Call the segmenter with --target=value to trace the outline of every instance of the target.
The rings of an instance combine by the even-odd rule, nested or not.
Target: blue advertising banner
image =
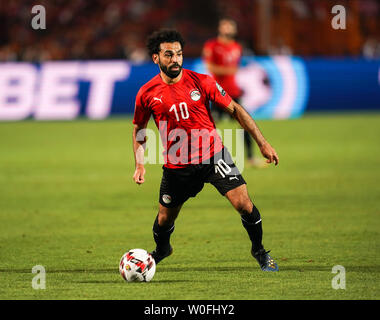
[[[236,76],[237,82],[243,93],[241,100],[242,105],[257,119],[278,119],[295,118],[301,116],[305,109],[307,102],[309,93],[308,82],[308,76],[303,61],[298,58],[283,56],[278,56],[274,57],[243,57],[241,66]],[[203,61],[199,60],[193,64],[193,70],[202,73],[207,73]]]
[[[307,111],[341,111],[354,110],[358,111],[365,110],[380,110],[380,60],[352,59],[308,59],[303,61],[308,75],[310,92],[307,107]]]
[[[91,119],[103,119],[113,114],[132,114],[134,110],[134,102],[138,89],[158,73],[158,68],[154,63],[134,64],[127,61],[115,60],[111,61],[62,61],[37,64],[20,62],[16,63],[0,63],[0,120],[19,120],[30,118],[41,120],[71,120],[83,115]],[[348,110],[380,109],[380,61],[369,61],[358,59],[305,59],[283,56],[272,57],[244,57],[236,79],[244,93],[241,99],[242,105],[257,119],[283,119],[300,117],[305,111]],[[207,73],[201,58],[193,60],[185,60],[184,67],[202,73]]]

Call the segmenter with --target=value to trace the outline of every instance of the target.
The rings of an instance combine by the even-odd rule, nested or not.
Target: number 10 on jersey
[[[180,115],[182,119],[187,119],[189,118],[189,114],[188,109],[186,102],[182,102],[180,103],[179,104],[179,111],[181,112],[178,112],[176,104],[173,104],[171,108],[170,107],[169,112],[171,112],[173,111],[176,117],[176,119],[179,123],[180,119]]]

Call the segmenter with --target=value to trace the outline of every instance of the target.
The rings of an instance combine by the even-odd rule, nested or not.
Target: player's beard
[[[160,68],[169,78],[174,79],[177,77],[178,77],[182,70],[182,65],[180,65],[176,63],[170,66],[171,67],[164,66],[159,60],[159,66]],[[178,67],[178,70],[173,70],[174,67]]]

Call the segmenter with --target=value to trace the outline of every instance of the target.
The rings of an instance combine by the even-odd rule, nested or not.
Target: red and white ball
[[[147,282],[151,281],[155,273],[156,265],[154,259],[150,253],[143,249],[131,249],[123,255],[120,261],[119,267],[119,271],[121,275],[125,281],[130,282],[136,281],[137,282]]]

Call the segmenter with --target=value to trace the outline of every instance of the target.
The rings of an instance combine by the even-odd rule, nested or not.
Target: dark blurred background
[[[160,27],[175,27],[183,34],[187,42],[185,53],[186,57],[199,57],[205,40],[216,35],[217,22],[219,18],[227,16],[237,20],[239,29],[239,40],[245,48],[245,54],[266,55],[280,54],[306,56],[364,56],[368,58],[380,58],[380,1],[376,0],[197,0],[186,1],[170,0],[71,0],[39,1],[17,0],[6,1],[2,0],[0,4],[0,61],[33,61],[83,59],[128,59],[135,62],[140,62],[148,60],[144,45],[147,35]],[[347,11],[347,30],[336,31],[331,26],[331,7],[336,4],[344,5]],[[36,4],[43,5],[46,9],[46,30],[34,30],[30,27],[32,16],[31,9]]]

